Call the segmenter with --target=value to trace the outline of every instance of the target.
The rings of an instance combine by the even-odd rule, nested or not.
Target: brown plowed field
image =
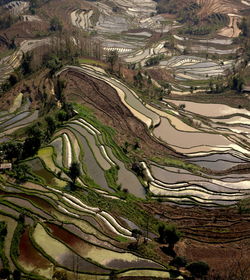
[[[219,13],[224,14],[233,13],[237,13],[239,7],[240,8],[241,6],[239,2],[237,5],[236,1],[226,0],[196,0],[199,5],[201,6],[201,10],[199,12],[199,16],[204,17],[205,17],[213,13]]]
[[[97,118],[106,125],[112,127],[117,131],[116,140],[119,145],[123,145],[125,141],[132,143],[138,138],[141,147],[147,157],[160,155],[162,156],[167,155],[181,156],[163,144],[159,143],[150,136],[146,127],[143,123],[133,116],[131,112],[123,105],[115,90],[108,85],[106,83],[73,70],[70,70],[60,76],[67,81],[66,96],[69,101],[77,102],[85,105],[93,109]]]
[[[158,216],[160,220],[168,223],[172,223],[176,224],[178,228],[185,235],[182,239],[176,246],[175,250],[178,255],[184,256],[190,261],[204,261],[208,263],[212,269],[218,271],[222,275],[227,271],[229,266],[236,266],[238,261],[243,265],[248,264],[250,267],[250,214],[239,214],[237,208],[229,208],[207,209],[196,206],[197,207],[183,207],[167,205],[156,203],[146,203],[142,205],[145,210]]]
[[[71,20],[71,15],[70,17],[71,12],[72,12],[77,9],[93,9],[93,7],[90,2],[79,0],[52,0],[54,1],[50,1],[45,5],[38,9],[38,10],[37,14],[41,17],[46,21],[47,20],[48,21],[56,15],[61,21],[65,30],[71,30],[73,29],[78,30],[72,25]]]

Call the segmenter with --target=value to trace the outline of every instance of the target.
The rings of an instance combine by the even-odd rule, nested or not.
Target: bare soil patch
[[[196,206],[194,207],[183,207],[172,205],[162,204],[156,203],[145,203],[141,205],[145,210],[159,217],[163,221],[167,223],[174,223],[184,235],[181,241],[176,245],[175,250],[177,255],[184,256],[190,261],[204,261],[208,263],[212,270],[214,269],[222,275],[226,272],[229,266],[236,265],[235,263],[238,259],[242,264],[242,265],[246,263],[250,265],[249,255],[250,253],[250,214],[240,214],[236,207],[226,208],[207,209]]]
[[[117,131],[116,138],[118,145],[123,145],[125,141],[132,142],[136,139],[139,139],[141,148],[147,156],[158,155],[167,155],[181,156],[163,144],[159,143],[150,136],[145,125],[132,115],[132,114],[122,103],[115,90],[105,83],[99,80],[90,77],[84,74],[72,70],[62,73],[62,79],[66,79],[68,81],[66,91],[66,96],[69,101],[77,102],[87,106],[94,110],[96,117],[104,124],[114,128]]]

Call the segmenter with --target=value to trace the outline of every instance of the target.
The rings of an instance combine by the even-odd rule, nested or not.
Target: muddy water
[[[58,264],[71,270],[74,270],[74,267],[77,271],[81,272],[98,273],[109,273],[109,270],[102,268],[80,257],[76,254],[72,252],[66,252],[68,253],[63,253],[57,260]]]
[[[127,169],[126,168],[123,162],[122,162],[115,157],[112,152],[111,148],[107,147],[108,154],[110,155],[112,159],[120,168],[118,172],[118,183],[122,185],[122,189],[128,189],[129,193],[141,198],[145,198],[145,190],[138,179],[135,174]]]
[[[13,127],[25,125],[33,121],[38,118],[38,115],[39,111],[37,110],[29,116],[24,118],[21,120],[8,126],[8,129],[11,129]]]
[[[14,116],[14,114],[8,114],[2,117],[0,117],[0,120],[1,126],[3,122],[8,120],[9,119],[13,118]]]
[[[34,206],[28,201],[24,199],[13,197],[5,197],[5,200],[10,202],[20,207],[25,208],[29,210],[33,213],[38,215],[46,219],[50,219],[52,217],[46,213],[38,208]]]
[[[162,118],[162,122],[160,126],[155,128],[154,130],[154,134],[157,138],[161,138],[164,141],[171,145],[179,147],[188,148],[205,145],[216,146],[226,146],[231,144],[231,142],[224,137],[220,135],[204,133],[186,132],[179,131],[172,127],[170,123],[166,118]]]
[[[206,191],[202,188],[192,185],[189,186],[183,189],[179,189],[175,190],[171,189],[165,189],[159,188],[156,186],[150,185],[150,190],[155,194],[166,196],[177,196],[175,197],[189,196],[195,199],[201,200],[201,202],[212,202],[224,200],[225,201],[231,201],[232,204],[238,200],[245,198],[247,195],[236,191],[233,193],[216,192]]]
[[[216,128],[217,130],[224,131],[231,131],[235,133],[241,133],[250,134],[250,127],[248,126],[249,127],[243,126],[230,126],[230,127],[217,124],[212,124],[212,127]]]
[[[76,139],[73,133],[69,130],[65,128],[66,129],[60,129],[62,130],[58,131],[57,135],[61,135],[66,134],[68,137],[70,141],[72,148],[72,160],[73,158],[73,151],[76,157],[78,161],[79,160],[80,150],[80,148]],[[60,161],[62,152],[62,148],[61,137],[59,137],[51,143],[56,148],[58,161]],[[59,158],[58,156],[59,153]]]
[[[237,163],[227,162],[222,160],[218,160],[218,161],[211,162],[205,161],[196,161],[195,163],[200,166],[203,167],[216,171],[229,169],[237,165]]]
[[[187,101],[172,100],[168,99],[164,99],[164,101],[166,101],[170,103],[172,103],[178,106],[181,104],[185,104],[185,110],[198,114],[203,115],[209,117],[217,117],[230,115],[235,114],[244,114],[248,116],[250,116],[250,112],[248,110],[244,109],[237,109],[226,105],[220,104],[211,104],[199,103]]]
[[[249,182],[250,178],[250,174],[233,174],[233,173],[225,176],[217,175],[219,176],[214,175],[209,177],[220,180],[224,182],[238,182],[246,180],[246,181],[248,180]]]
[[[38,267],[41,269],[45,269],[50,267],[51,263],[37,251],[31,242],[29,236],[29,231],[27,227],[24,232],[20,239],[19,248],[20,255],[18,259],[27,270],[26,266],[26,264],[29,269],[30,267],[30,266],[34,269]]]
[[[160,184],[161,184],[161,182],[165,183],[169,184],[182,183],[187,183],[184,188],[188,187],[195,186],[201,189],[202,191],[202,188],[213,191],[214,192],[223,192],[234,193],[235,191],[219,185],[219,183],[217,184],[211,183],[209,179],[204,178],[200,176],[196,176],[191,174],[174,173],[154,165],[151,165],[151,169],[153,173],[154,178],[160,181],[160,182],[156,182]],[[178,190],[178,185],[174,186],[171,186],[171,189],[176,190]],[[166,184],[166,188],[168,187]]]
[[[40,247],[60,265],[69,269],[73,271],[76,267],[78,271],[97,272],[107,272],[107,270],[101,268],[85,260],[80,257],[68,247],[58,240],[53,237],[57,236],[54,231],[51,235],[47,233],[43,227],[39,224],[36,228],[33,235],[35,242],[39,244]],[[87,249],[91,248],[87,243]],[[83,250],[86,250],[84,246]]]
[[[53,141],[52,141],[50,145],[53,146],[56,152],[56,160],[55,158],[56,163],[60,166],[62,166],[62,153],[63,149],[62,138],[60,137],[58,138],[57,138]]]
[[[90,177],[94,179],[95,182],[103,188],[113,192],[113,190],[112,189],[108,187],[104,174],[104,172],[98,164],[95,158],[93,153],[90,148],[86,140],[78,131],[72,130],[78,139],[80,144],[82,147],[84,154],[84,162],[87,166],[88,173]]]
[[[86,249],[89,245],[86,246],[86,242],[85,242],[75,235],[60,227],[49,223],[49,227],[52,231],[52,235],[56,238],[63,242],[71,248],[78,253],[81,253],[82,249],[86,250]],[[60,264],[67,267],[72,269],[74,265],[76,266],[77,264],[79,272],[80,271],[95,272],[105,272],[106,270],[99,267],[83,259],[78,256],[73,252],[69,252],[64,254],[65,255],[60,258]]]
[[[150,167],[152,171],[152,174],[154,178],[163,182],[172,183],[174,183],[186,181],[197,181],[204,180],[204,178],[190,174],[176,173],[169,171],[154,165],[151,165]]]
[[[250,118],[243,117],[239,116],[235,116],[230,118],[216,119],[210,119],[215,122],[220,122],[228,124],[233,124],[244,125],[242,124],[250,126]]]
[[[152,106],[148,105],[146,105],[146,107],[153,111],[162,117],[163,117],[167,118],[176,129],[189,132],[198,132],[198,130],[192,127],[181,121],[181,120],[174,116],[170,114],[156,108]],[[163,125],[162,124],[161,122],[159,126]]]
[[[8,137],[3,137],[1,138],[0,139],[0,143],[3,143],[9,141],[11,139]],[[1,134],[0,133],[0,135],[1,135]]]
[[[71,123],[70,126],[82,134],[87,140],[90,145],[91,149],[92,149],[97,160],[103,169],[107,170],[111,167],[110,165],[102,155],[99,148],[98,147],[95,140],[95,137],[91,134],[85,129],[80,125],[73,123]]]
[[[224,152],[231,151],[231,148],[229,147],[223,147],[207,146],[203,145],[203,146],[194,147],[189,149],[190,148],[184,148],[174,147],[175,150],[181,153],[183,153],[189,156],[200,156],[209,154],[215,151],[220,152]]]
[[[50,172],[45,169],[42,164],[40,160],[41,159],[36,158],[34,159],[33,159],[26,163],[32,168],[32,172],[45,180],[46,184],[51,185],[57,185],[55,176]]]
[[[191,50],[194,52],[198,53],[204,51],[206,51],[208,53],[214,53],[223,55],[224,54],[232,54],[236,52],[237,50],[237,48],[227,49],[218,49],[214,47],[209,47],[201,45],[195,45],[197,46],[193,46],[192,45]]]
[[[6,127],[11,125],[23,119],[24,118],[25,118],[31,113],[29,112],[24,112],[22,113],[21,113],[17,115],[9,120],[1,124],[0,127]]]
[[[95,244],[106,248],[109,249],[115,250],[123,252],[123,250],[117,248],[110,243],[99,239],[93,235],[86,233],[80,230],[76,225],[72,224],[64,224],[63,227],[67,230],[80,238],[81,238]],[[97,228],[99,228],[99,224],[95,225],[95,224],[93,225]],[[86,220],[85,217],[84,219]],[[112,242],[114,242],[113,240]]]
[[[49,190],[45,188],[41,185],[37,184],[36,184],[32,182],[27,182],[23,184],[22,187],[26,187],[24,188],[35,190],[47,192]]]
[[[160,265],[156,263],[150,262],[146,260],[141,259],[136,261],[128,261],[120,259],[115,259],[113,260],[106,264],[108,265],[106,266],[119,269],[134,268],[140,268],[138,267],[145,268],[156,268],[160,269],[164,268]]]
[[[17,218],[18,218],[20,213],[15,210],[12,208],[2,204],[0,204],[0,210],[4,212],[5,213],[11,214],[12,215]]]
[[[242,164],[247,162],[243,160],[228,153],[223,153],[225,154],[219,153],[218,153],[210,155],[197,157],[190,158],[190,162],[200,165],[200,166],[216,170],[222,170],[230,168],[238,164]]]

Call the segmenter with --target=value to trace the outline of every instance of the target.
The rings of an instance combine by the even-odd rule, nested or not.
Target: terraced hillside
[[[160,166],[152,166],[152,171],[144,164],[145,171],[148,175],[147,182],[151,193],[157,196],[163,196],[170,200],[185,202],[192,200],[209,205],[216,204],[232,204],[241,199],[248,196],[249,188],[249,177],[247,174],[249,166],[248,124],[249,118],[249,111],[242,109],[234,109],[224,105],[216,106],[216,111],[213,113],[212,108],[215,108],[215,104],[197,104],[189,102],[185,103],[186,107],[185,111],[178,109],[181,102],[164,99],[161,109],[140,103],[137,96],[115,80],[107,82],[107,78],[101,70],[97,68],[93,69],[84,65],[82,68],[78,67],[72,67],[67,69],[67,80],[72,77],[82,75],[81,79],[74,79],[74,86],[68,85],[70,94],[70,98],[84,104],[90,104],[98,115],[103,108],[98,107],[97,95],[95,90],[94,100],[90,98],[92,89],[86,87],[86,82],[94,84],[99,87],[99,79],[113,87],[115,83],[120,87],[114,87],[123,104],[134,116],[142,121],[146,125],[151,127],[151,133],[164,144],[164,142],[170,147],[178,153],[186,155],[186,159],[191,163],[196,164],[200,174],[194,176],[189,172],[177,168],[172,170],[173,181],[170,178],[171,170],[166,170]],[[227,170],[236,170],[238,169],[245,170],[246,174],[233,179],[234,175],[230,174],[231,179],[228,179],[228,174]],[[187,125],[181,120],[184,116],[193,120],[193,125]],[[101,112],[100,118],[110,124],[110,115],[106,116]],[[244,113],[245,115],[246,126],[237,123],[237,115],[242,122]],[[82,87],[83,83],[85,88],[88,92],[87,97],[85,91],[77,94],[77,89]],[[233,117],[235,124],[229,127],[225,123]],[[146,145],[143,138],[141,140],[141,147],[146,150]],[[210,124],[205,117],[213,117]],[[116,128],[115,121],[114,114],[112,114],[113,124]],[[126,131],[125,126],[130,123],[125,123],[122,132]],[[207,106],[208,115],[204,114]],[[106,94],[105,98],[111,98],[111,96]],[[206,119],[206,123],[203,123],[202,118]],[[152,158],[158,156],[154,153]],[[76,95],[77,99],[72,98]],[[148,146],[150,143],[146,140]],[[136,137],[140,137],[138,133]],[[195,183],[196,179],[199,183]],[[171,200],[168,196],[172,196]]]
[[[20,274],[20,279],[83,279],[197,279],[220,280],[249,279],[249,258],[250,136],[250,105],[248,89],[249,47],[250,21],[248,17],[249,1],[218,0],[176,1],[104,0],[96,1],[40,0],[36,1],[0,1],[0,115],[0,279],[13,279]],[[197,263],[207,269],[200,274],[190,268]]]

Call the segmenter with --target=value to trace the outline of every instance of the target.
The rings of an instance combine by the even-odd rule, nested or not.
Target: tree
[[[30,167],[28,165],[23,163],[23,164],[14,165],[12,171],[14,177],[17,181],[21,183],[27,181],[27,173],[30,171]]]
[[[20,213],[18,219],[18,221],[22,224],[26,223],[25,222],[25,215],[22,213]]]
[[[5,268],[4,268],[0,270],[0,277],[1,279],[5,279],[9,278],[10,273],[9,269]]]
[[[3,143],[0,147],[0,151],[1,149],[3,151],[3,155],[5,159],[10,161],[12,162],[15,160],[13,159],[19,160],[21,157],[23,149],[23,145],[21,143],[17,142],[5,142],[7,143]]]
[[[187,265],[186,268],[187,270],[191,272],[194,277],[201,278],[206,275],[208,274],[209,268],[208,264],[204,262],[198,261],[200,262],[193,262]]]
[[[184,267],[187,265],[187,259],[186,261],[185,257],[178,256],[174,258],[169,264],[179,269],[179,268]]]
[[[139,72],[135,75],[134,75],[133,79],[134,77],[134,82],[135,86],[137,86],[142,87],[143,79],[143,77],[140,71],[137,71]]]
[[[139,139],[136,139],[135,142],[134,146],[133,144],[133,149],[136,150],[140,148],[140,146]]]
[[[174,246],[180,239],[182,234],[181,233],[174,225],[170,224],[169,225],[161,224],[158,229],[159,235],[159,242],[163,243],[164,244],[169,244],[169,250],[173,252]]]
[[[21,272],[19,270],[15,269],[13,272],[13,280],[20,280],[21,278]]]
[[[153,57],[151,57],[145,61],[145,66],[149,67],[150,66],[158,65],[160,62],[164,57],[164,55],[162,54],[158,54],[160,55],[157,55]]]
[[[35,136],[27,138],[26,139],[23,145],[23,150],[22,157],[25,158],[35,155],[37,151],[38,151],[41,146],[42,142],[42,140],[41,136],[37,136],[33,135]]]
[[[143,171],[144,171],[143,168],[140,163],[136,162],[135,161],[132,165],[132,169],[137,175],[138,176],[144,177],[142,176],[144,176]]]
[[[54,17],[50,20],[50,31],[62,31],[63,27],[61,21],[58,19],[60,18]]]
[[[183,111],[185,109],[186,105],[184,104],[180,104],[179,107],[179,109]]]
[[[239,27],[241,30],[241,35],[244,37],[248,37],[249,35],[249,28],[248,23],[246,18],[243,18],[240,24],[239,23]]]
[[[147,83],[149,86],[152,85],[152,80],[150,75],[148,75]]]
[[[60,110],[57,114],[57,116],[56,116],[58,120],[61,124],[65,121],[67,121],[68,117],[67,119],[67,114],[64,110]]]
[[[68,279],[67,276],[66,272],[62,271],[56,271],[53,276],[53,279],[62,280],[67,280]]]
[[[244,84],[244,82],[243,78],[239,75],[235,75],[230,82],[231,89],[238,91],[236,92],[241,92]]]
[[[76,115],[76,112],[75,112],[72,104],[68,103],[63,103],[63,105],[62,109],[66,112],[67,116],[67,119],[69,119]]]
[[[56,96],[58,100],[62,103],[66,102],[65,101],[65,98],[63,94],[63,91],[66,87],[66,81],[64,80],[59,79],[61,78],[57,78],[56,82],[55,91]]]
[[[109,277],[110,280],[114,280],[118,279],[118,278],[115,271],[111,271]]]
[[[111,71],[113,72],[115,63],[117,62],[118,58],[118,52],[115,50],[111,51],[110,51],[107,56],[107,62],[110,63],[111,67]]]
[[[7,232],[7,226],[5,222],[1,222],[0,225],[0,234],[1,238],[4,238],[7,234],[8,230]]]
[[[28,75],[32,73],[32,69],[31,64],[33,58],[33,54],[32,52],[28,52],[23,55],[23,59],[20,68],[21,66],[21,70],[23,74],[24,75]]]
[[[9,78],[10,85],[13,86],[18,82],[19,78],[15,73],[12,73]]]
[[[48,126],[47,129],[47,135],[49,139],[51,135],[55,132],[56,128],[56,123],[53,117],[49,116],[47,116],[46,118],[45,116],[45,121],[46,121]]]
[[[11,14],[7,14],[7,16],[4,12],[3,14],[4,15],[0,17],[0,30],[8,28],[18,20],[18,17],[15,16]]]
[[[72,162],[72,163],[69,169],[69,177],[72,179],[73,183],[74,184],[75,184],[77,177],[81,176],[80,175],[80,167],[79,163],[75,162]]]
[[[132,232],[132,237],[136,238],[136,247],[137,249],[138,245],[140,239],[140,236],[142,236],[142,231],[138,229],[133,229]]]
[[[50,69],[50,75],[53,76],[62,66],[63,65],[62,62],[59,57],[53,54],[52,56],[46,58],[45,56],[44,58],[44,62],[46,66],[46,67]]]
[[[27,135],[30,137],[35,137],[43,139],[44,135],[44,133],[40,127],[38,127],[42,124],[39,123],[37,123],[33,125],[32,126],[27,128]]]

